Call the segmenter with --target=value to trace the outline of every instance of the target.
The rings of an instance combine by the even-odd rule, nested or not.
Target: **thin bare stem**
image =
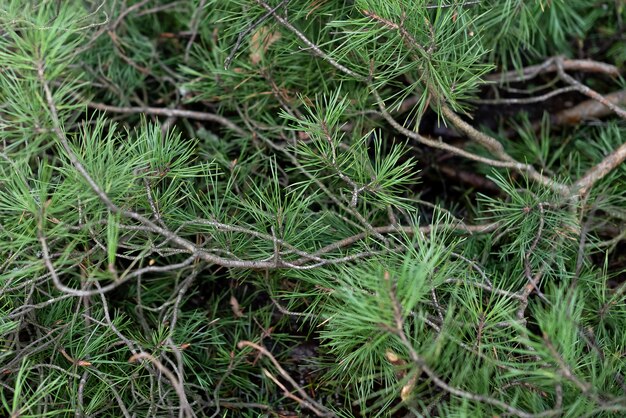
[[[552,57],[541,64],[523,68],[521,71],[516,70],[488,75],[486,78],[487,81],[506,82],[517,82],[529,80],[543,73],[557,72],[558,68]],[[611,76],[618,76],[620,73],[619,69],[615,66],[592,60],[585,60],[569,59],[561,58],[562,65],[565,70],[605,74]]]
[[[169,380],[180,399],[180,409],[184,417],[195,417],[196,415],[191,408],[187,399],[185,391],[182,382],[166,367],[157,359],[155,357],[148,353],[141,351],[131,357],[128,362],[133,363],[139,360],[147,360],[151,363]]]
[[[283,378],[285,378],[307,404],[302,404],[307,407],[314,406],[317,410],[316,414],[320,416],[337,417],[334,413],[323,406],[309,396],[293,379],[280,364],[272,354],[264,347],[253,342],[244,340],[237,344],[238,348],[250,347],[256,350],[263,355],[268,358]]]
[[[563,61],[564,60],[558,57],[555,61],[559,76],[563,81],[569,84],[581,93],[597,101],[611,110],[616,114],[623,119],[626,119],[626,111],[609,100],[599,93],[578,81],[565,72]]]
[[[583,196],[599,181],[605,177],[616,168],[626,161],[626,142],[625,142],[612,152],[599,163],[588,171],[578,180],[574,184],[571,189],[571,193]]]
[[[88,102],[87,105],[91,108],[108,112],[127,114],[138,114],[142,113],[159,116],[173,117],[177,117],[214,122],[218,123],[242,136],[247,136],[246,132],[230,120],[226,118],[212,113],[179,109],[147,107],[126,107],[114,106],[93,102]]]
[[[473,103],[484,104],[510,104],[515,105],[526,104],[530,104],[542,102],[552,97],[569,92],[578,90],[572,86],[557,89],[542,95],[528,98],[509,98],[487,99],[482,99],[472,100]]]

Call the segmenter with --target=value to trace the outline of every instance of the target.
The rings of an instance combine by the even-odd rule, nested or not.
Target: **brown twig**
[[[570,86],[554,90],[542,95],[533,97],[525,98],[508,98],[486,99],[479,99],[471,100],[472,103],[482,104],[499,105],[504,104],[509,105],[513,105],[530,104],[542,102],[552,97],[569,92],[576,91],[576,87]]]
[[[611,110],[616,114],[623,119],[626,119],[626,111],[599,93],[578,81],[565,72],[564,64],[562,58],[556,58],[555,61],[559,77],[565,82],[569,84],[581,93],[600,103]]]
[[[478,130],[462,119],[446,105],[442,103],[441,108],[442,114],[452,122],[456,128],[463,132],[471,139],[480,144],[501,160],[506,162],[509,168],[513,168],[516,170],[525,174],[530,178],[567,197],[570,190],[567,186],[538,172],[532,165],[519,163],[507,153],[501,143],[494,138]]]
[[[559,112],[551,116],[551,123],[555,125],[576,125],[583,121],[597,119],[611,115],[612,113],[611,109],[596,100],[587,100],[573,107]],[[621,90],[616,92],[605,95],[604,98],[615,105],[620,106],[626,105],[626,90]]]
[[[147,360],[159,370],[170,382],[180,399],[180,408],[185,417],[194,417],[196,416],[189,404],[182,382],[166,367],[160,361],[150,354],[142,351],[131,356],[128,362],[133,363],[139,360]]]
[[[552,57],[541,64],[527,67],[520,70],[514,70],[502,73],[491,74],[485,77],[486,81],[503,82],[517,82],[531,79],[542,73],[557,72],[558,68]],[[615,66],[596,61],[590,60],[567,59],[561,58],[562,65],[565,70],[605,74],[611,76],[618,76],[620,73],[619,69]]]
[[[452,179],[453,179],[477,189],[487,191],[494,193],[500,193],[501,189],[491,180],[476,172],[463,170],[456,166],[441,164],[437,166],[437,171]]]
[[[583,196],[599,181],[620,165],[626,161],[626,142],[625,142],[612,152],[599,163],[593,167],[572,186],[572,194],[577,194]]]
[[[477,155],[441,141],[427,138],[412,130],[407,129],[399,123],[392,117],[384,104],[383,99],[376,90],[373,90],[373,94],[376,100],[382,115],[389,123],[392,127],[404,135],[421,143],[432,148],[444,150],[453,154],[492,166],[496,167],[509,168],[521,171],[528,171],[528,165],[516,162],[495,160]]]
[[[574,79],[565,72],[565,60],[557,57],[554,64],[561,79],[571,85],[578,91],[590,97],[591,101],[584,102],[573,108],[562,112],[552,117],[552,122],[556,124],[568,124],[577,123],[585,119],[603,117],[612,112],[626,120],[626,111],[618,105],[626,103],[626,89],[604,96]],[[578,195],[583,196],[598,182],[626,160],[626,141],[606,157],[572,185],[569,191],[570,195]]]
[[[285,385],[281,382],[266,369],[262,369],[264,375],[274,382],[283,392],[285,396],[295,401],[303,407],[312,411],[318,416],[330,416],[325,413],[319,410],[316,406],[311,404],[306,400],[300,398],[295,395],[288,390]]]
[[[93,102],[88,102],[87,105],[91,108],[108,112],[127,114],[139,114],[143,113],[153,115],[171,117],[179,117],[197,120],[209,121],[218,123],[242,136],[248,135],[244,130],[228,119],[212,113],[178,109],[147,107],[124,107],[114,106]]]
[[[256,350],[263,355],[268,358],[284,379],[288,381],[302,399],[292,398],[293,399],[300,402],[301,405],[311,410],[319,416],[336,417],[334,413],[310,397],[295,381],[284,369],[272,354],[264,347],[253,342],[244,340],[237,344],[238,348],[250,347]],[[279,385],[286,393],[292,394],[284,386]],[[278,380],[271,379],[276,383]]]

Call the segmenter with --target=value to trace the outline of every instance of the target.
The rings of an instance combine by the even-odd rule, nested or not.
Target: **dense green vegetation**
[[[626,83],[622,77],[626,56],[626,6],[620,0],[65,0],[0,0],[0,415],[14,417],[70,416],[89,417],[423,416],[462,417],[616,417],[626,415],[626,258]]]

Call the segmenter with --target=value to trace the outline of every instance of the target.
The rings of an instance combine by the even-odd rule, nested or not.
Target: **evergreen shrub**
[[[626,83],[622,77],[626,56],[626,5],[615,0],[1,0],[0,11],[0,415],[14,417],[74,416],[83,417],[431,416],[452,417],[616,417],[626,415],[626,257]]]

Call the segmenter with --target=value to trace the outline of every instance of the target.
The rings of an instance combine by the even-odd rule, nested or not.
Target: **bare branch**
[[[196,415],[190,406],[185,393],[182,382],[180,382],[174,374],[157,359],[153,356],[151,354],[141,351],[131,357],[128,361],[132,363],[143,359],[147,360],[155,366],[159,371],[165,375],[172,385],[180,399],[180,409],[184,417],[195,417]]]
[[[558,68],[555,62],[555,58],[550,58],[541,64],[523,68],[521,72],[517,70],[513,70],[508,72],[492,74],[486,77],[486,81],[493,81],[502,83],[507,82],[517,82],[531,79],[542,73],[557,72]],[[619,76],[620,72],[618,68],[612,65],[607,64],[591,60],[581,60],[561,58],[563,69],[571,71],[576,71],[605,74],[611,76]]]
[[[559,58],[554,60],[560,78],[569,84],[581,93],[597,101],[611,110],[623,119],[626,119],[626,111],[594,90],[584,85],[566,73],[564,68],[563,59]]]
[[[597,119],[611,115],[612,113],[611,109],[607,107],[603,104],[595,100],[587,100],[571,108],[563,110],[551,116],[551,122],[556,125],[576,125],[583,121]],[[617,106],[622,106],[626,105],[626,90],[622,90],[608,94],[603,98]]]
[[[233,122],[226,118],[212,113],[178,109],[163,108],[147,107],[126,107],[114,106],[93,102],[88,102],[87,105],[91,108],[113,113],[132,114],[139,114],[143,113],[157,116],[176,117],[215,122],[220,124],[242,136],[247,136],[247,133]]]
[[[264,347],[253,342],[244,340],[237,344],[238,348],[250,347],[256,350],[263,355],[268,358],[283,378],[285,378],[296,391],[302,399],[299,401],[303,400],[307,402],[301,404],[314,411],[318,416],[337,417],[334,413],[323,406],[309,396],[293,379],[284,369],[272,354]],[[281,384],[283,391],[288,392]],[[310,408],[314,406],[314,409]]]

